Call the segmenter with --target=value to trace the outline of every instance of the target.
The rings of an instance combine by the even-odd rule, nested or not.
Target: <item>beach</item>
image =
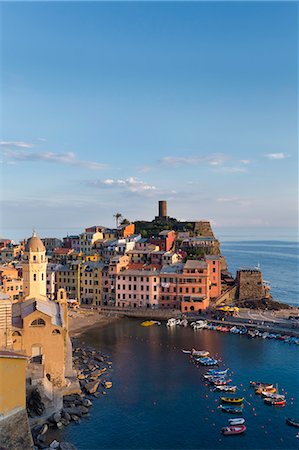
[[[97,310],[87,309],[83,309],[71,310],[70,309],[68,318],[69,322],[69,333],[71,337],[78,337],[80,334],[89,329],[98,326],[99,328],[112,323],[120,319],[120,316],[114,314],[106,313],[101,312]]]

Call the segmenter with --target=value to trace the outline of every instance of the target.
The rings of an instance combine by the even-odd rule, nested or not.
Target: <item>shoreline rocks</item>
[[[45,449],[76,450],[72,443],[63,441],[59,442],[57,436],[47,440],[47,434],[50,430],[55,434],[55,430],[60,431],[71,423],[80,424],[82,419],[89,415],[90,409],[93,405],[92,398],[98,398],[106,394],[104,388],[107,384],[113,386],[110,379],[112,364],[108,356],[102,354],[93,348],[87,347],[75,347],[75,342],[73,342],[73,363],[81,388],[81,394],[71,394],[63,396],[63,408],[59,411],[53,413],[44,424],[33,427],[31,431],[34,443],[34,449]],[[35,392],[32,400],[29,405],[32,406],[32,413],[38,414],[44,407],[40,403],[39,395]]]

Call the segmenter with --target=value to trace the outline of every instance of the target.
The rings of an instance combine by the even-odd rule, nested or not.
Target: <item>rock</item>
[[[80,417],[77,415],[71,415],[71,419],[75,422],[79,424],[81,421]]]
[[[81,399],[81,395],[79,394],[70,394],[72,395],[67,395],[63,397],[63,401],[72,402],[76,400]]]
[[[65,426],[69,425],[70,421],[65,419],[66,418],[62,418],[61,421],[61,423]]]
[[[100,396],[103,395],[99,392],[97,392],[92,395],[96,398],[102,397]]]
[[[63,450],[76,450],[75,445],[74,447],[71,443],[64,441],[62,442],[60,442],[60,449]]]
[[[81,406],[77,408],[79,408],[81,412],[81,414],[87,414],[89,413],[89,409],[87,407]]]
[[[69,413],[64,410],[63,409],[62,414],[64,419],[68,421],[72,420],[71,419],[71,417]]]
[[[65,408],[65,411],[72,417],[74,415],[81,417],[82,415],[82,411],[81,413],[80,407],[73,407],[69,408]]]
[[[92,406],[92,402],[88,399],[83,399],[82,404],[84,407],[90,407]]]
[[[86,377],[87,376],[83,374],[83,373],[80,374],[76,377],[80,380],[84,380]]]
[[[35,436],[39,435],[43,435],[48,431],[49,427],[47,423],[41,425],[37,425],[30,431],[32,431],[32,435]]]
[[[96,392],[99,385],[99,381],[93,381],[91,382],[90,382],[85,385],[85,389],[88,393],[93,394]]]
[[[58,429],[62,429],[64,426],[62,422],[57,422],[56,425]]]
[[[60,447],[60,443],[56,440],[54,440],[50,443],[49,447],[52,449],[58,449]]]
[[[52,422],[57,423],[61,420],[61,413],[59,412],[57,412],[53,414],[50,419]]]

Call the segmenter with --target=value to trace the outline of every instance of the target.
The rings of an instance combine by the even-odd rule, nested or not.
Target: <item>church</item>
[[[42,242],[35,233],[28,239],[25,247],[23,264],[24,294],[22,301],[12,305],[12,343],[14,351],[21,351],[27,355],[28,361],[26,378],[30,385],[39,385],[51,397],[56,389],[65,388],[70,386],[75,373],[72,367],[72,347],[68,332],[68,317],[66,293],[63,289],[59,289],[56,300],[48,299],[46,293],[46,270],[47,264],[46,251]]]

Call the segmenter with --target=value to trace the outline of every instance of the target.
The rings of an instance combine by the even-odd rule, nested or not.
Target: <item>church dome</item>
[[[41,239],[37,237],[35,232],[34,232],[31,238],[28,239],[26,244],[25,247],[25,252],[44,252],[46,251],[44,245],[41,240]]]

